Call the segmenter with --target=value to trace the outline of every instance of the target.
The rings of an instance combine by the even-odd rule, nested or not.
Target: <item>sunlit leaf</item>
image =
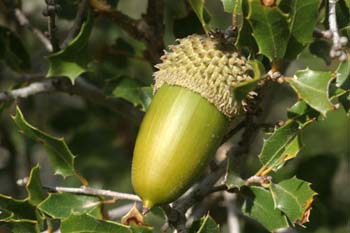
[[[333,76],[331,72],[316,71],[307,69],[305,70],[301,70],[296,72],[294,78],[287,78],[286,81],[288,82],[298,95],[300,99],[302,99],[313,108],[321,113],[321,114],[326,115],[327,112],[334,109],[332,104],[329,99],[329,88],[330,82]]]
[[[65,76],[71,80],[72,84],[78,76],[85,72],[86,72],[89,59],[87,52],[88,41],[92,30],[92,17],[89,13],[87,20],[83,24],[79,33],[64,49],[52,54],[48,57],[50,65],[47,77],[61,76]]]
[[[275,208],[274,203],[273,197],[269,191],[261,187],[256,186],[252,186],[245,189],[244,192],[245,201],[242,207],[242,212],[247,215],[251,217],[261,223],[264,227],[270,231],[273,231],[280,228],[284,228],[289,226],[286,216],[279,210]]]
[[[38,205],[38,208],[53,218],[62,219],[67,217],[73,213],[77,213],[81,214],[84,213],[88,213],[94,217],[101,218],[101,201],[98,197],[83,195],[78,195],[67,193],[52,193],[43,201]]]
[[[257,174],[258,175],[266,175],[269,171],[278,169],[288,160],[295,157],[298,152],[300,148],[298,140],[296,138],[299,128],[299,124],[295,121],[290,120],[286,122],[283,126],[275,130],[273,134],[265,141],[261,153],[259,154],[259,158],[263,166]]]
[[[308,217],[312,201],[313,203],[313,198],[316,194],[310,187],[310,183],[304,181],[295,177],[283,181],[277,184],[271,184],[270,188],[274,202],[274,206],[285,214],[293,224],[296,223],[301,224],[301,225],[308,221]]]

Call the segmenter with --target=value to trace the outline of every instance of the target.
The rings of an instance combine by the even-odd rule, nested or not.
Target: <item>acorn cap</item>
[[[182,39],[178,39],[179,44],[169,46],[171,51],[164,54],[161,58],[162,62],[156,66],[159,70],[154,73],[155,80],[154,93],[164,84],[181,86],[189,89],[199,94],[217,107],[218,110],[231,119],[242,110],[242,103],[234,100],[233,92],[234,86],[241,82],[252,80],[253,71],[252,67],[248,64],[247,59],[236,52],[227,48],[218,38],[201,35],[192,35]]]

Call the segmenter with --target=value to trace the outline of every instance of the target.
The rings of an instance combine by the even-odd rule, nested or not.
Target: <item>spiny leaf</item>
[[[17,126],[21,131],[25,135],[37,141],[43,145],[48,153],[49,159],[56,174],[62,175],[64,177],[69,176],[76,175],[74,167],[74,159],[75,157],[70,150],[62,138],[58,138],[51,136],[29,124],[25,119],[18,105],[16,109],[16,114],[13,118]]]
[[[273,7],[274,8],[263,6],[260,0],[249,0],[249,13],[247,17],[248,20],[251,25],[253,31],[253,35],[257,42],[259,48],[259,52],[267,56],[270,60],[274,60],[279,59],[283,57],[286,51],[287,47],[287,42],[289,38],[289,33],[287,21],[287,17],[277,8]]]
[[[263,166],[257,174],[258,175],[266,175],[269,171],[273,170],[277,170],[282,167],[285,162],[289,159],[294,158],[300,149],[299,141],[296,137],[299,129],[299,124],[295,121],[291,120],[286,122],[283,126],[275,130],[273,134],[265,141],[261,153],[259,154],[259,158]]]
[[[313,39],[313,31],[315,27],[317,21],[318,11],[319,6],[321,2],[320,0],[307,0],[309,1],[301,0],[283,0],[279,5],[281,9],[284,9],[288,11],[289,28],[291,33],[298,42],[304,45],[312,41]]]
[[[0,194],[0,225],[3,224],[8,225],[12,232],[18,233],[29,232],[34,232],[39,233],[43,223],[41,217],[35,207],[29,203],[28,199],[20,200],[14,199],[11,197]]]
[[[122,233],[132,233],[132,232],[129,227],[120,224],[112,221],[109,221],[97,219],[87,214],[72,214],[67,218],[62,221],[61,226],[61,232],[64,233],[83,233],[81,232],[88,233],[117,233],[115,232]]]
[[[28,200],[32,205],[36,205],[38,204],[45,199],[46,195],[43,190],[40,177],[40,170],[39,165],[36,165],[31,171],[29,176],[28,181],[26,185],[26,189],[28,194]]]
[[[78,195],[67,193],[52,193],[43,201],[38,205],[38,208],[45,213],[54,218],[61,219],[69,217],[71,214],[76,213],[82,214],[83,213],[88,213],[94,217],[101,218],[101,200],[97,197],[82,195]]]
[[[310,209],[311,203],[313,202],[313,198],[316,194],[310,187],[310,183],[304,181],[295,177],[283,181],[277,184],[271,184],[270,189],[273,197],[275,209],[276,208],[284,212],[294,226],[294,223],[301,224],[301,225],[308,221],[308,217]]]
[[[48,77],[59,76],[64,76],[68,77],[73,84],[77,77],[83,73],[87,71],[88,58],[87,51],[88,41],[90,34],[92,30],[92,17],[90,12],[86,21],[84,22],[78,35],[68,44],[66,48],[53,54],[48,57],[50,67],[47,75]]]
[[[295,91],[301,99],[302,99],[313,108],[321,113],[321,114],[326,115],[327,112],[334,109],[332,104],[329,99],[328,95],[330,82],[333,76],[331,72],[316,71],[308,69],[305,70],[297,71],[294,78],[286,78],[286,80],[291,86]]]
[[[261,187],[256,186],[252,186],[244,189],[244,193],[245,201],[242,207],[243,213],[255,219],[263,225],[267,229],[270,231],[275,231],[276,229],[288,227],[289,225],[287,219],[279,209],[275,209],[274,202],[271,193],[267,190]]]

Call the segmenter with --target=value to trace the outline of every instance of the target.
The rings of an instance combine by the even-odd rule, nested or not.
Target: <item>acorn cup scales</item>
[[[172,202],[184,193],[195,181],[211,160],[224,135],[229,128],[230,121],[241,115],[243,110],[241,101],[235,101],[232,93],[234,88],[238,83],[251,80],[252,69],[244,57],[229,49],[216,38],[198,35],[192,35],[184,39],[180,39],[177,45],[169,46],[172,51],[162,56],[162,62],[155,67],[159,69],[154,75],[155,79],[154,90],[155,94],[151,104],[143,120],[137,137],[132,165],[132,182],[136,193],[142,198],[144,207],[149,209],[156,205]]]

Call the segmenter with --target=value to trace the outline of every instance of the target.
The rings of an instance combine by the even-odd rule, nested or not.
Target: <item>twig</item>
[[[109,98],[104,95],[103,91],[91,84],[87,82],[80,78],[76,79],[75,85],[72,85],[68,79],[60,78],[52,78],[54,79],[47,80],[40,82],[34,82],[27,86],[22,88],[16,89],[10,91],[0,92],[0,103],[14,100],[18,98],[25,98],[34,95],[38,94],[58,91],[77,95],[82,97],[93,102],[104,106],[126,118],[135,120],[135,122],[139,122],[140,118],[139,112],[133,107],[126,102],[116,98]]]
[[[150,61],[153,64],[159,62],[161,54],[163,53],[164,44],[163,41],[164,28],[163,21],[163,13],[164,5],[163,0],[149,0],[148,2],[147,13],[141,19],[137,20],[133,19],[121,12],[117,10],[111,8],[106,2],[102,1],[94,0],[90,0],[89,2],[93,9],[98,12],[109,17],[121,28],[129,34],[136,39],[141,40],[145,42],[147,47],[145,54],[146,59]]]
[[[69,43],[79,32],[82,25],[84,21],[86,9],[87,9],[88,1],[89,0],[81,0],[80,4],[79,4],[76,16],[74,20],[73,26],[71,28],[66,38],[63,42],[61,46],[62,48],[66,47]]]
[[[329,28],[332,34],[332,40],[333,42],[332,47],[330,51],[330,57],[333,58],[339,57],[337,58],[341,61],[345,61],[346,57],[346,53],[342,49],[347,43],[348,42],[346,37],[340,37],[338,31],[338,27],[336,19],[336,5],[338,1],[339,0],[329,0],[329,10],[328,14]]]
[[[18,98],[25,98],[29,96],[41,93],[45,93],[50,92],[55,90],[55,88],[52,83],[52,80],[47,80],[49,81],[39,82],[33,83],[26,87],[21,88],[12,90],[13,91],[7,91],[0,93],[0,103],[9,101],[14,100]]]
[[[140,202],[141,200],[139,196],[132,194],[117,192],[109,190],[99,189],[83,186],[81,188],[61,187],[46,187],[49,191],[62,192],[68,193],[83,194],[98,196],[103,196],[110,197],[127,200],[136,201]]]
[[[45,47],[49,52],[52,52],[53,50],[51,43],[41,31],[37,28],[32,26],[28,19],[24,14],[19,8],[15,8],[14,11],[15,16],[20,26],[24,27],[33,32],[33,33]]]
[[[224,192],[224,197],[226,204],[227,214],[227,218],[228,232],[231,233],[238,233],[240,232],[239,221],[238,217],[236,204],[237,198],[237,194],[233,193],[233,194],[228,192]]]
[[[59,49],[58,41],[56,37],[56,13],[59,8],[59,6],[56,2],[56,0],[45,0],[47,6],[43,13],[44,16],[48,17],[48,36],[54,52],[58,51]]]

